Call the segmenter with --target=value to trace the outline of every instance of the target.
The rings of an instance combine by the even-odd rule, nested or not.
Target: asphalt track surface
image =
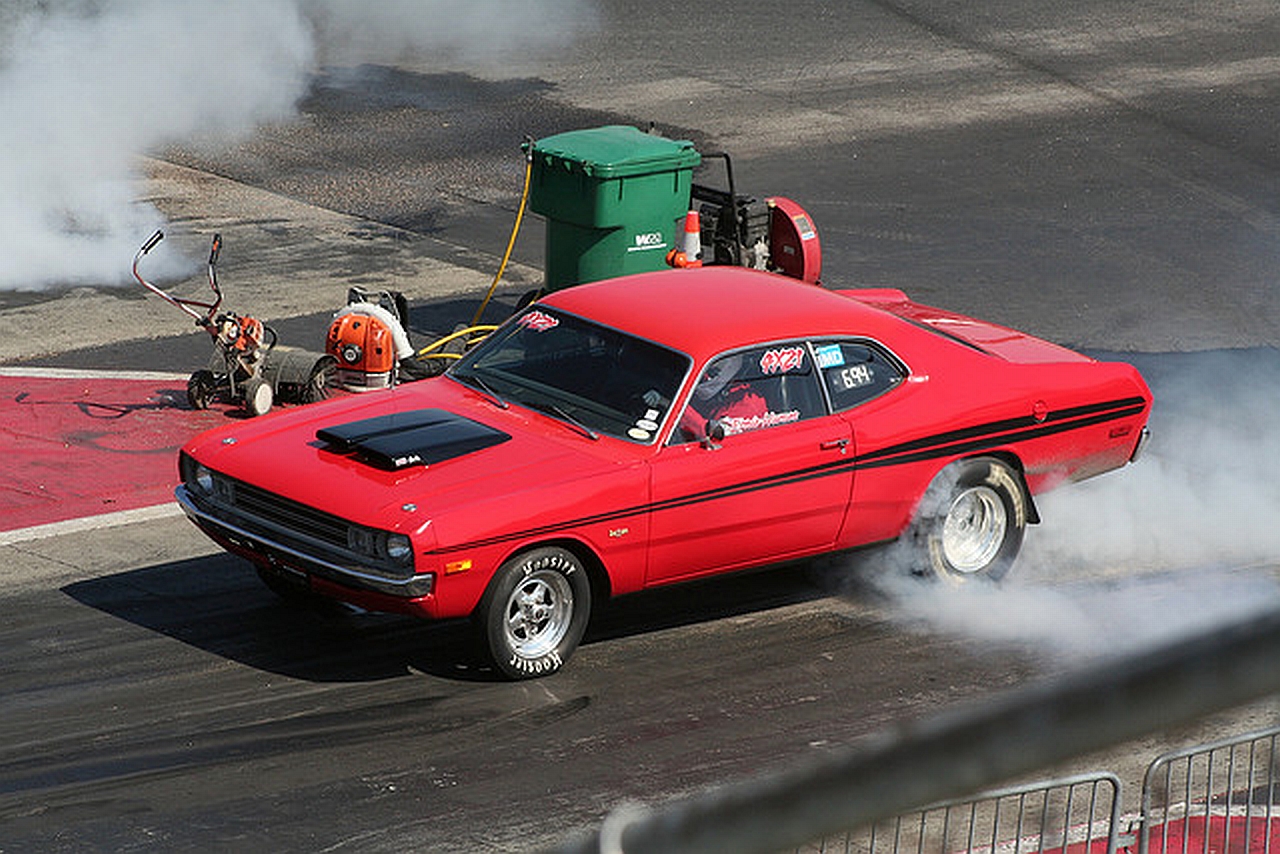
[[[1139,364],[1158,396],[1151,460],[1072,503],[1030,535],[1030,554],[1007,601],[973,605],[1000,624],[935,620],[941,601],[882,587],[875,555],[848,564],[790,567],[630,597],[601,614],[568,669],[549,679],[506,685],[470,660],[462,627],[285,606],[165,505],[131,499],[125,512],[7,517],[0,536],[6,618],[0,626],[0,850],[531,850],[595,823],[620,802],[652,803],[793,766],[893,725],[1059,673],[1148,636],[1144,614],[1160,610],[1163,625],[1233,600],[1274,598],[1277,431],[1280,204],[1280,10],[1264,0],[1127,4],[954,3],[754,4],[600,3],[598,29],[556,55],[460,62],[410,56],[396,65],[319,70],[301,123],[268,128],[241,147],[152,151],[150,194],[175,223],[170,239],[197,257],[214,229],[224,231],[223,281],[229,303],[270,319],[288,343],[316,342],[350,283],[399,288],[413,300],[413,333],[425,336],[469,315],[496,267],[519,196],[520,138],[615,122],[647,125],[733,155],[739,185],[752,193],[791,195],[812,213],[822,234],[827,285],[899,285],[915,297]],[[208,344],[171,310],[125,288],[9,295],[0,302],[0,362],[7,368],[185,372],[204,365]],[[1107,767],[1131,784],[1159,751],[1275,722],[1273,704],[1267,702],[1049,771]],[[538,280],[542,249],[537,219],[524,229],[493,316]],[[1051,611],[1052,632],[1012,615],[1064,597],[1090,621]],[[137,404],[130,418],[162,410],[178,431],[201,429],[192,412]],[[1105,540],[1091,508],[1141,530],[1141,536]],[[4,406],[33,405],[37,388],[8,377]],[[15,463],[3,467],[8,483],[39,480]],[[1228,503],[1232,524],[1195,525]]]

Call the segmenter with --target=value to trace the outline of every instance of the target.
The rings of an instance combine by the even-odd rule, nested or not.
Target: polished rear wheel
[[[943,523],[941,539],[942,554],[948,565],[961,573],[968,574],[984,571],[998,555],[1008,533],[1008,517],[1003,499],[992,487],[982,485],[959,491],[952,501]]]
[[[952,581],[975,579],[999,580],[1008,572],[1020,550],[1029,516],[1029,502],[1022,480],[1010,466],[1001,460],[983,457],[960,461],[943,470],[930,486],[917,512],[916,520],[907,538],[914,554],[913,571]]]

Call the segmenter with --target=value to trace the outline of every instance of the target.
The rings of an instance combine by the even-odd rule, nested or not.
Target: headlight
[[[212,494],[214,487],[214,476],[210,470],[190,456],[183,454],[180,460],[180,474],[183,481],[188,487],[199,494],[207,496]]]
[[[412,543],[406,535],[393,533],[387,535],[385,545],[387,557],[396,563],[405,564],[411,562],[413,555]]]
[[[410,538],[406,535],[356,526],[350,526],[347,536],[348,546],[352,551],[370,558],[387,561],[403,566],[411,565],[413,558],[413,547]]]

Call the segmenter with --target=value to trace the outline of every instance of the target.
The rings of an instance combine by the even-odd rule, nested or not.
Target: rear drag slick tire
[[[999,581],[1008,572],[1020,551],[1028,518],[1028,499],[1020,477],[1005,463],[995,458],[980,457],[957,462],[941,472],[930,486],[921,504],[910,538],[916,557],[914,562],[917,573],[952,582],[962,583],[973,580]]]

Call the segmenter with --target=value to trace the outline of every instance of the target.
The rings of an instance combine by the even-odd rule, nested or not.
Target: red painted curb
[[[0,532],[83,517],[162,504],[171,501],[175,482],[177,449],[190,437],[240,414],[226,405],[203,411],[188,409],[184,379],[28,377],[0,375]]]

